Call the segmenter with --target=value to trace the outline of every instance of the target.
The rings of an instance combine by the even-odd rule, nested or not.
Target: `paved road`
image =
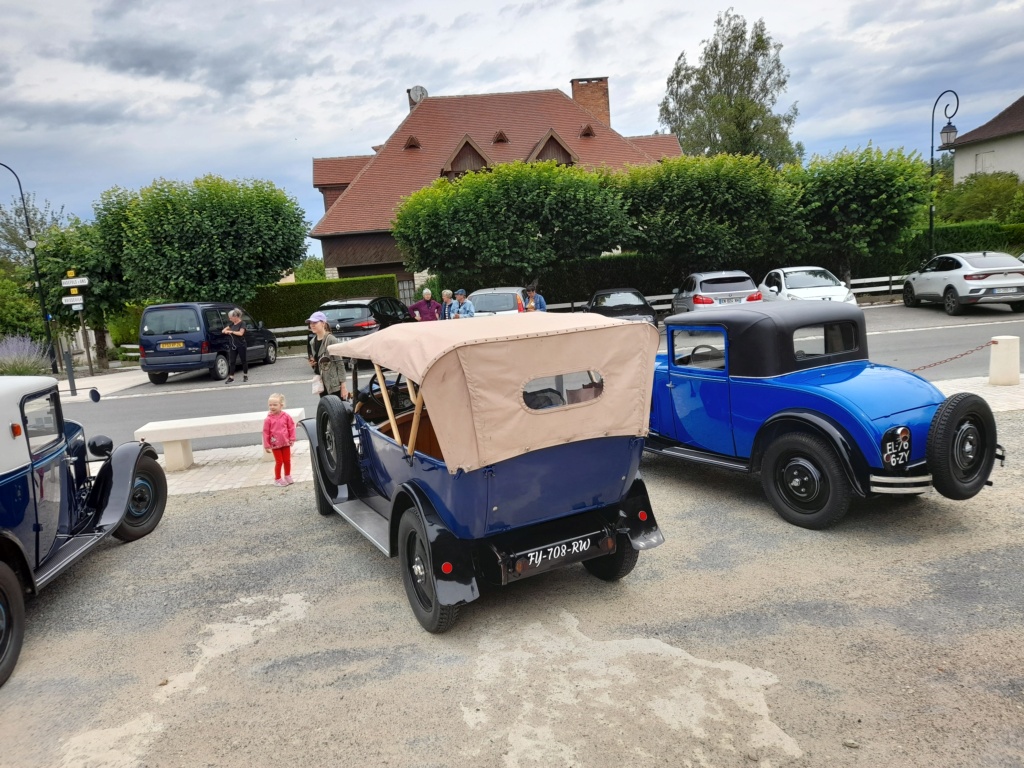
[[[0,768],[335,766],[718,766],[950,768],[1024,765],[1024,544],[1021,505],[1024,412],[996,415],[1012,463],[994,472],[995,485],[970,502],[951,502],[931,493],[917,501],[858,503],[838,526],[823,533],[793,528],[773,514],[754,479],[649,456],[642,462],[666,544],[641,556],[636,572],[620,584],[599,583],[578,566],[485,593],[445,636],[427,635],[410,614],[395,560],[387,560],[340,518],[318,516],[309,482],[282,489],[254,488],[175,497],[155,534],[132,544],[108,543],[28,603],[27,641],[18,668],[0,694]]]

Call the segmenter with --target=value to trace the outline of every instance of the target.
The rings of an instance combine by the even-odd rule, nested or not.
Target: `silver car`
[[[733,270],[699,273],[693,273],[687,277],[681,289],[673,289],[673,312],[678,313],[726,305],[735,305],[750,302],[761,302],[763,297],[751,277],[742,271]]]
[[[986,251],[982,252],[953,253],[936,256],[906,278],[903,290],[903,302],[908,307],[917,307],[922,301],[941,302],[948,315],[961,315],[967,305],[986,303],[1006,303],[1014,313],[1024,312],[1024,264],[1016,258],[1004,252]]]
[[[512,314],[520,313],[525,311],[525,301],[526,289],[521,287],[497,287],[480,289],[469,295],[468,299],[472,302],[476,316]]]

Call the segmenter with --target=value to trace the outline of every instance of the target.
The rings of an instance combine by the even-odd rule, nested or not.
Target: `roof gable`
[[[1017,134],[1024,133],[1024,95],[1012,104],[986,123],[979,127],[960,136],[947,147],[954,148],[976,142],[994,139]]]
[[[538,91],[424,98],[408,115],[311,231],[312,236],[388,231],[401,199],[433,183],[470,139],[471,145],[490,165],[525,160],[555,136],[576,164],[589,168],[623,169],[632,165],[650,165],[663,158],[663,153],[652,154],[602,123],[592,136],[580,137],[580,125],[596,125],[593,115],[558,89]],[[413,152],[403,150],[409,136],[417,137],[421,148]],[[499,141],[500,133],[509,141]]]
[[[333,186],[351,183],[358,174],[374,156],[370,155],[324,158],[313,158],[313,186],[318,188],[326,186]]]

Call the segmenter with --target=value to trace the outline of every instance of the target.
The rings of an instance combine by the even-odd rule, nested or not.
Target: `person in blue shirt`
[[[470,318],[475,315],[475,309],[471,301],[468,300],[465,289],[458,289],[455,293],[458,306],[455,307],[452,315],[452,319]]]
[[[542,295],[536,292],[536,288],[532,286],[526,288],[527,294],[527,300],[525,306],[525,311],[537,311],[546,312],[546,303]]]

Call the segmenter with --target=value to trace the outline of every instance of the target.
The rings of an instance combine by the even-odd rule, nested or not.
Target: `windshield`
[[[162,335],[196,332],[200,330],[198,315],[194,308],[187,307],[157,309],[146,312],[143,318],[141,332],[143,336]]]
[[[346,306],[344,307],[329,308],[322,310],[330,322],[335,324],[345,322],[349,322],[369,317],[371,312],[366,306]]]
[[[840,281],[828,271],[823,269],[816,269],[814,270],[803,270],[796,272],[785,273],[784,277],[787,287],[791,289],[806,288],[836,287],[843,285]]]
[[[518,310],[517,294],[513,293],[487,293],[473,295],[469,298],[477,312],[493,312],[514,311]]]
[[[749,276],[743,275],[737,276],[730,276],[705,279],[701,281],[700,290],[703,293],[734,291],[749,290],[753,291],[755,288],[753,281]]]
[[[599,295],[595,297],[594,306],[603,307],[628,306],[643,306],[645,300],[641,296],[635,293],[627,291],[620,291],[611,293]]]

